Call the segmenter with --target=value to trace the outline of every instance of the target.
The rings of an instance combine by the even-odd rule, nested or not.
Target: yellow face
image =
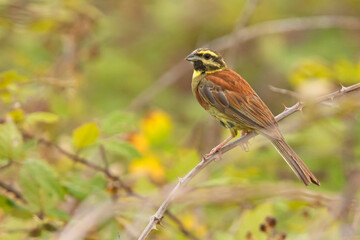
[[[199,48],[201,49],[197,49],[190,54],[186,59],[187,60],[193,63],[195,72],[205,73],[209,73],[219,71],[227,68],[226,64],[224,60],[221,55],[214,51],[210,49]]]

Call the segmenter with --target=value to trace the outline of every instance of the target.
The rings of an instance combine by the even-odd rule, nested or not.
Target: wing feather
[[[280,135],[275,118],[269,109],[265,104],[244,79],[234,71],[229,69],[209,74],[198,84],[198,91],[201,98],[211,106],[224,115],[236,123],[247,128],[257,130],[265,134],[276,138]]]

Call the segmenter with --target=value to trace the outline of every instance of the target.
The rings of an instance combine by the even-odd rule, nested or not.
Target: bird
[[[198,48],[187,56],[185,59],[193,64],[193,72],[191,84],[192,91],[202,108],[203,108],[219,121],[222,126],[230,130],[231,135],[204,156],[207,158],[219,151],[227,143],[237,136],[239,130],[244,135],[253,131],[267,138],[272,144],[287,163],[299,179],[307,186],[312,183],[316,185],[320,186],[320,182],[296,153],[287,143],[279,129],[278,123],[270,110],[259,96],[245,80],[244,78],[234,71],[228,68],[224,58],[217,52],[208,48]]]

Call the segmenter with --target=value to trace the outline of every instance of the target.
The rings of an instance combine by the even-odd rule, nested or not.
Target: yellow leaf
[[[22,109],[18,108],[18,109],[13,110],[9,112],[8,112],[7,116],[13,119],[14,122],[18,123],[22,121],[24,116],[24,113]]]
[[[9,85],[20,82],[24,82],[28,81],[27,77],[24,76],[19,74],[15,71],[14,70],[10,70],[5,72],[0,73],[0,89],[3,89],[8,87]]]
[[[9,121],[5,123],[0,125],[0,158],[17,160],[17,159],[21,154],[23,150],[23,141],[22,136],[17,127],[13,122]]]
[[[359,64],[350,61],[346,59],[342,59],[335,62],[334,67],[334,71],[335,79],[341,82],[342,83],[352,84],[358,82],[360,78],[360,68]]]
[[[324,81],[328,81],[333,77],[333,73],[331,69],[324,63],[320,61],[316,60],[305,60],[301,62],[300,62],[297,67],[293,70],[290,76],[290,82],[295,86],[297,86],[305,82],[310,81],[316,79]]]
[[[191,230],[197,234],[195,235],[197,235],[203,239],[206,236],[207,232],[206,226],[200,221],[199,220],[194,214],[187,213],[183,216],[180,215],[180,217],[186,228]]]
[[[97,139],[100,133],[99,134],[99,129],[97,125],[94,123],[86,123],[77,128],[73,131],[73,141],[74,145],[78,148],[82,148],[90,145],[96,142]]]
[[[172,128],[172,123],[170,118],[165,112],[158,110],[152,112],[142,121],[141,125],[141,129],[145,136],[149,141],[151,143],[160,143],[168,137],[170,132]]]
[[[129,169],[130,173],[135,174],[133,175],[144,176],[142,175],[148,176],[152,179],[157,182],[160,182],[164,180],[165,174],[165,170],[157,158],[152,156],[147,156],[149,157],[145,157],[135,160],[130,164]]]
[[[40,122],[47,123],[49,124],[57,122],[59,119],[59,118],[56,114],[48,112],[36,112],[29,114],[27,117],[27,122],[30,124],[34,124]]]

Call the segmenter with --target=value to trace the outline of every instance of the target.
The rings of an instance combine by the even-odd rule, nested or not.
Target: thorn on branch
[[[289,108],[284,104],[282,104],[284,108],[284,110],[288,110]]]
[[[160,218],[154,215],[150,218],[150,221],[155,223],[152,227],[153,230],[158,230],[157,227],[157,225],[160,225],[161,227],[161,222],[163,218],[163,216],[160,217]]]
[[[200,164],[201,164],[209,160],[211,156],[208,156],[202,155],[202,160],[201,158]]]
[[[303,102],[299,101],[298,104],[299,104],[298,111],[302,112],[304,107],[304,106]]]
[[[180,177],[178,177],[179,184],[183,184],[183,181],[184,179]]]
[[[341,86],[340,92],[346,92],[347,89],[348,88],[340,84]]]

